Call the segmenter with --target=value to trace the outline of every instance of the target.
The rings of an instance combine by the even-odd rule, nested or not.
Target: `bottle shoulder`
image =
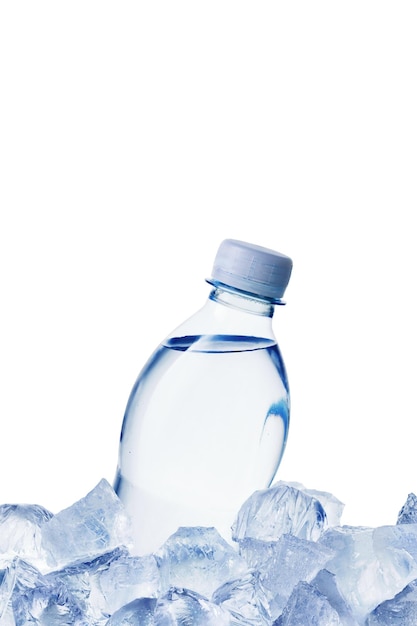
[[[177,337],[204,335],[235,335],[255,337],[261,337],[268,339],[275,340],[272,324],[272,317],[257,315],[241,309],[209,299],[208,299],[203,306],[177,327],[167,336],[165,342]]]

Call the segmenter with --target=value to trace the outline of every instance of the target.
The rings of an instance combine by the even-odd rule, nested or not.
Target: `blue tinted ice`
[[[234,548],[226,542],[214,528],[200,527],[180,527],[163,545],[155,554],[161,574],[162,588],[166,590],[171,586],[188,588],[210,597],[214,590],[228,580],[239,577],[247,572],[247,565]]]
[[[397,520],[397,524],[410,524],[417,523],[417,497],[414,493],[410,493],[407,498],[405,503],[399,512]]]
[[[280,481],[274,484],[277,485],[285,485],[291,486],[314,498],[320,502],[325,510],[328,526],[335,526],[340,525],[341,518],[345,505],[337,498],[332,494],[328,492],[305,488],[301,483],[293,482],[286,482]]]
[[[115,551],[116,557],[111,561],[110,565],[99,572],[94,576],[92,587],[94,591],[94,596],[97,600],[101,595],[105,601],[105,611],[111,614],[121,607],[137,598],[157,598],[160,594],[160,573],[154,556],[150,555],[139,557],[130,555],[124,551]]]
[[[106,624],[106,626],[154,626],[154,613],[157,600],[154,598],[140,597],[125,605],[115,612],[113,614]]]
[[[274,626],[344,626],[338,614],[330,604],[326,597],[311,585],[305,582],[300,582],[293,591],[290,598],[281,615],[274,624]]]
[[[0,504],[0,553],[3,559],[18,556],[24,559],[32,561],[43,561],[43,553],[41,547],[41,529],[46,521],[52,517],[52,513],[40,505]]]
[[[212,597],[213,601],[229,611],[232,617],[232,624],[240,624],[248,626],[269,626],[271,623],[271,618],[268,601],[265,592],[260,581],[260,575],[258,571],[248,573],[244,578],[228,581],[215,591]]]
[[[34,613],[38,616],[42,624],[56,615],[66,616],[70,624],[72,619],[81,619],[87,624],[104,624],[114,612],[137,597],[152,595],[156,598],[159,588],[159,574],[154,557],[134,557],[129,555],[126,550],[118,548],[111,552],[103,554],[90,561],[73,564],[59,570],[43,575],[27,564],[20,562],[12,597],[12,602],[16,617],[16,625],[29,623]]]
[[[250,567],[260,572],[260,580],[267,593],[272,617],[276,617],[280,614],[293,590],[299,581],[310,581],[326,564],[333,557],[334,552],[330,549],[317,543],[296,537],[292,535],[283,535],[277,542],[264,542],[259,540],[245,539],[240,544],[240,551]]]
[[[356,618],[360,621],[379,604],[388,598],[392,597],[417,577],[417,525],[402,525],[398,526],[387,526],[378,528],[344,527],[329,529],[320,540],[320,544],[328,546],[335,550],[335,556],[325,567],[335,574],[339,590],[351,608]]]
[[[342,504],[329,493],[304,489],[300,484],[277,483],[266,496],[255,492],[252,502],[243,506],[240,513],[238,540],[230,546],[214,528],[199,527],[179,528],[156,553],[140,557],[132,555],[130,547],[130,524],[120,500],[106,481],[102,481],[87,496],[55,516],[38,506],[6,505],[1,507],[0,546],[0,626],[171,626],[175,625],[234,626],[417,626],[417,525],[414,521],[415,497],[410,494],[398,517],[397,525],[374,528],[339,526]]]
[[[125,549],[118,548],[110,552],[103,554],[90,561],[77,563],[56,571],[43,575],[27,564],[20,563],[12,598],[17,624],[25,624],[31,621],[31,616],[35,614],[42,620],[52,620],[52,615],[67,616],[68,621],[81,619],[86,624],[101,624],[106,622],[112,614],[123,606],[138,597],[158,596],[159,587],[159,574],[154,557],[131,557]]]
[[[139,598],[124,606],[114,613],[110,619],[106,622],[106,626],[202,626],[231,626],[238,624],[250,626],[250,622],[235,622],[227,611],[200,594],[187,589],[172,587],[157,600],[153,598]]]
[[[399,593],[393,598],[385,601],[376,607],[367,619],[366,626],[415,626],[417,623],[417,579],[408,585]]]
[[[248,537],[268,541],[277,540],[283,535],[288,533],[307,540],[317,540],[328,525],[325,511],[319,500],[290,484],[279,482],[270,488],[254,492],[242,506],[232,527],[233,540],[238,541]]]
[[[0,624],[6,626],[14,626],[13,610],[11,604],[11,597],[15,583],[15,562],[6,564],[3,568],[3,562],[0,566]]]
[[[46,553],[47,565],[49,569],[54,569],[78,560],[87,560],[122,545],[131,547],[131,531],[130,522],[122,504],[107,481],[103,479],[98,485],[83,498],[54,516],[42,528],[42,548]]]
[[[339,591],[335,575],[325,569],[319,571],[311,583],[314,588],[327,598],[330,604],[337,612],[342,621],[343,626],[358,626],[358,622],[353,616],[352,612]]]
[[[187,589],[173,587],[163,596],[159,600],[156,606],[154,616],[155,626],[232,626],[233,623],[229,614],[221,607],[210,601],[202,595]]]
[[[16,626],[24,626],[31,623],[40,624],[53,624],[60,618],[63,624],[75,623],[78,618],[82,616],[82,611],[75,597],[68,591],[66,586],[41,574],[38,570],[28,563],[18,559],[14,562],[15,568],[15,582],[10,600],[10,604],[12,608]]]

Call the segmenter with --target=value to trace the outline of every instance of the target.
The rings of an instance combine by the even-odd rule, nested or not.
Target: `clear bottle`
[[[274,478],[284,451],[288,433],[290,397],[285,367],[272,327],[274,305],[280,304],[292,270],[292,259],[277,252],[241,241],[226,239],[221,244],[216,255],[211,278],[206,280],[213,287],[205,305],[164,340],[142,369],[129,397],[122,426],[117,470],[114,487],[132,517],[135,537],[135,554],[154,552],[179,526],[213,526],[230,542],[230,527],[239,508],[254,490],[268,487]]]

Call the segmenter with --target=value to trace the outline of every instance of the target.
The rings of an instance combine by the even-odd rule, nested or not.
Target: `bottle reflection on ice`
[[[292,263],[288,257],[268,249],[234,240],[225,240],[218,250],[210,282],[213,288],[204,307],[173,332],[152,355],[137,379],[128,402],[122,428],[115,488],[133,519],[136,554],[144,554],[155,550],[180,526],[213,526],[230,541],[230,527],[240,506],[253,491],[269,486],[274,478],[284,450],[289,426],[289,391],[285,367],[272,328],[274,304],[280,304],[291,273]]]

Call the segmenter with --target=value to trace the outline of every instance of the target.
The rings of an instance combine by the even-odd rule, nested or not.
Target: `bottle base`
[[[118,475],[115,481],[114,487],[117,494],[123,503],[132,521],[132,527],[134,546],[131,553],[137,556],[143,556],[157,551],[170,536],[177,531],[179,527],[214,527],[229,544],[234,545],[231,528],[238,511],[214,510],[203,509],[192,504],[180,505],[176,502],[160,498],[134,485],[122,476]]]

